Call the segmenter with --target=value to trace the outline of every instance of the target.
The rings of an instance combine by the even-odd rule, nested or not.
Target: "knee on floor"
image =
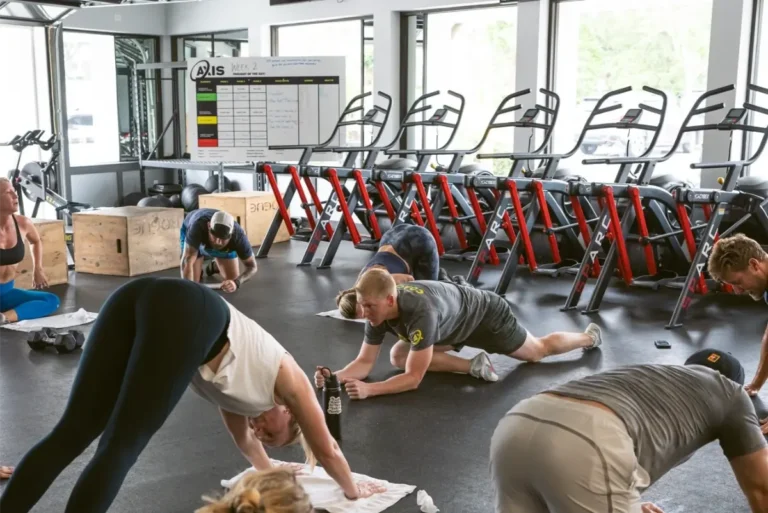
[[[49,304],[51,308],[55,311],[56,310],[60,307],[60,300],[58,296],[52,293],[46,293],[45,300],[45,302]]]

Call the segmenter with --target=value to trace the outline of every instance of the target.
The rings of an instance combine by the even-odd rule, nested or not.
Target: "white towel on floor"
[[[324,317],[329,317],[345,321],[349,321],[359,323],[366,323],[365,319],[347,319],[341,315],[338,309],[329,311],[316,314],[316,315]]]
[[[83,309],[74,312],[36,319],[19,321],[19,322],[2,325],[3,328],[15,331],[30,332],[38,330],[46,327],[57,329],[62,329],[74,327],[94,322],[98,314],[89,312]]]
[[[316,467],[310,475],[306,466],[304,472],[297,476],[298,481],[309,495],[314,508],[332,513],[381,513],[415,490],[416,486],[391,483],[355,473],[352,474],[356,481],[373,481],[386,486],[387,491],[383,493],[374,495],[368,498],[352,501],[346,499],[342,490],[328,474],[320,467]],[[244,474],[255,470],[251,468],[228,480],[222,480],[221,485],[226,488],[231,488]],[[284,465],[282,461],[272,460],[274,465]]]

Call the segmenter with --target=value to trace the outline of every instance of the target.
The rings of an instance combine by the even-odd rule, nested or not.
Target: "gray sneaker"
[[[595,349],[601,346],[602,342],[602,336],[600,327],[594,323],[590,323],[584,332],[589,335],[593,342],[592,345],[583,349],[586,351]]]
[[[457,275],[452,277],[452,281],[459,286],[470,287],[470,285],[467,281],[465,277],[460,275]]]
[[[448,282],[452,281],[450,276],[445,268],[440,267],[438,273],[438,281],[448,281]]]
[[[499,378],[494,369],[488,354],[484,352],[481,352],[471,359],[470,375],[474,377],[490,382],[496,382]]]

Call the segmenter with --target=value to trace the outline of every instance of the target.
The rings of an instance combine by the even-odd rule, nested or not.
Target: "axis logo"
[[[203,60],[196,63],[192,68],[190,72],[190,78],[195,82],[211,76],[222,76],[225,74],[225,70],[224,66],[212,66],[207,60]]]

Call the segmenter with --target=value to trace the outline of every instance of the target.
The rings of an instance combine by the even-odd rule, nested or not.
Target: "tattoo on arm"
[[[254,267],[246,267],[245,271],[239,275],[241,276],[237,277],[241,284],[247,281],[256,274],[258,268]]]
[[[194,278],[194,263],[197,258],[197,254],[195,250],[190,248],[191,247],[185,244],[184,252],[182,256],[181,265],[181,278],[193,280]]]
[[[256,263],[255,259],[252,255],[249,259],[244,262],[245,268],[244,272],[240,274],[237,278],[241,285],[247,281],[255,275],[258,269]]]

